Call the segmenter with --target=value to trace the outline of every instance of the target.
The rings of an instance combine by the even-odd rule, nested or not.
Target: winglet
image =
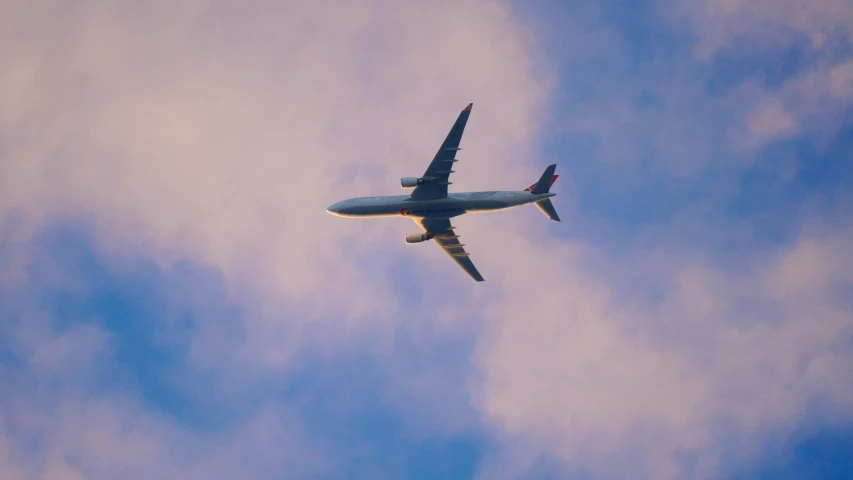
[[[463,111],[471,111],[472,109],[473,103],[469,103],[468,106],[463,109]]]

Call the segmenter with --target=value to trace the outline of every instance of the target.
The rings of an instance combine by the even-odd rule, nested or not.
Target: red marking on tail
[[[556,174],[551,177],[549,188],[554,184],[559,175]],[[531,191],[535,188],[536,184],[536,182],[525,189],[523,190],[526,191]]]

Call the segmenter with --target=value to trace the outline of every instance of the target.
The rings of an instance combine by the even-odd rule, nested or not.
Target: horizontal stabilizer
[[[560,222],[560,219],[550,199],[548,198],[535,202],[535,205],[549,218],[554,221]]]

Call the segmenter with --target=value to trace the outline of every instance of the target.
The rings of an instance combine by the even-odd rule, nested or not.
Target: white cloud
[[[767,60],[792,50],[799,52],[801,66],[777,88],[765,87],[763,74],[759,72],[742,84],[737,96],[747,108],[745,124],[752,137],[744,146],[750,149],[762,147],[772,140],[803,134],[824,138],[833,135],[842,125],[843,112],[853,104],[853,90],[851,86],[851,59],[846,47],[853,39],[853,11],[845,0],[824,0],[813,2],[763,0],[755,1],[707,0],[700,2],[676,1],[671,18],[687,20],[698,37],[695,52],[700,60],[711,60],[717,55],[735,55],[745,58],[751,55]],[[804,45],[803,38],[809,39]]]
[[[227,431],[202,435],[190,433],[156,414],[147,411],[134,401],[121,396],[105,395],[82,397],[65,393],[62,397],[50,399],[42,394],[27,392],[29,401],[36,405],[20,404],[3,412],[0,421],[17,424],[13,435],[10,428],[0,429],[0,470],[4,479],[31,478],[50,480],[75,478],[88,479],[173,477],[190,479],[217,478],[225,479],[248,474],[256,478],[273,478],[284,473],[301,478],[323,474],[332,468],[334,461],[314,443],[318,440],[282,405],[266,405],[244,423]]]
[[[840,63],[832,67],[828,76],[829,89],[833,97],[837,99],[849,101],[853,96],[853,59],[850,59],[845,62]]]
[[[101,246],[117,255],[150,254],[165,266],[173,259],[186,258],[221,269],[233,295],[255,302],[259,320],[247,325],[251,353],[259,361],[280,365],[300,342],[299,329],[277,320],[283,310],[304,318],[345,318],[349,324],[369,318],[389,318],[397,305],[383,276],[389,257],[374,254],[371,268],[358,260],[380,251],[393,252],[387,240],[417,227],[389,221],[351,222],[325,214],[326,206],[345,197],[397,190],[397,177],[422,171],[464,104],[475,101],[475,111],[465,143],[476,146],[456,181],[475,187],[522,170],[545,87],[531,73],[529,38],[502,3],[487,1],[448,2],[448,7],[366,1],[354,4],[320,2],[254,3],[241,7],[192,2],[152,2],[137,6],[90,3],[21,4],[0,21],[4,42],[0,50],[2,101],[0,184],[0,216],[16,208],[39,220],[58,213],[92,215]],[[326,323],[323,332],[347,335]]]
[[[758,106],[755,111],[751,113],[747,120],[747,126],[755,141],[763,144],[769,141],[781,138],[794,132],[795,128],[794,118],[786,111],[778,101],[770,101]]]
[[[843,59],[832,63],[822,63],[814,68],[808,69],[784,82],[777,91],[770,92],[751,85],[743,90],[752,92],[757,101],[746,119],[746,126],[751,135],[749,147],[760,148],[773,141],[805,134],[820,140],[832,137],[844,124],[845,113],[849,107],[853,105],[853,59]]]
[[[3,287],[12,291],[51,277],[70,289],[85,288],[47,264],[32,268],[31,232],[65,214],[91,220],[104,260],[120,270],[140,258],[152,258],[167,272],[173,260],[186,259],[222,272],[230,301],[247,307],[237,329],[210,312],[191,284],[172,294],[191,296],[200,323],[191,340],[190,359],[201,370],[215,369],[234,388],[266,378],[265,368],[284,369],[294,353],[307,344],[339,344],[374,328],[378,335],[392,335],[399,307],[384,276],[394,254],[402,249],[402,233],[417,228],[410,222],[351,222],[325,214],[326,206],[345,197],[398,191],[398,177],[422,172],[462,107],[473,101],[476,107],[465,143],[478,146],[464,160],[457,183],[476,187],[530,168],[524,163],[545,87],[531,72],[529,39],[502,2],[477,1],[389,5],[385,2],[251,2],[238,5],[169,1],[134,4],[18,2],[0,18],[0,209],[5,249]],[[3,326],[18,355],[27,357],[29,372],[63,380],[61,395],[48,396],[23,384],[4,382],[2,418],[33,421],[2,431],[1,476],[21,475],[30,478],[223,478],[318,474],[332,463],[285,405],[270,405],[221,435],[196,435],[121,393],[99,391],[93,380],[101,354],[111,358],[108,334],[85,326],[60,335],[46,318],[25,327]],[[39,318],[38,309],[20,308],[21,318]]]
[[[75,294],[89,288],[69,272],[33,257],[32,232],[66,215],[92,222],[101,259],[119,271],[150,257],[166,273],[174,260],[185,259],[223,273],[228,301],[246,308],[236,327],[206,306],[209,292],[188,284],[169,294],[188,297],[198,321],[188,353],[193,367],[221,375],[229,392],[268,378],[268,370],[286,369],[292,356],[307,345],[322,344],[330,350],[370,331],[380,337],[393,335],[400,309],[384,273],[402,247],[402,233],[417,228],[410,222],[350,222],[325,214],[326,206],[345,197],[398,191],[398,177],[423,171],[461,108],[476,103],[456,183],[474,188],[536,176],[538,168],[525,163],[548,80],[532,73],[530,38],[500,1],[473,1],[390,5],[382,1],[215,4],[200,1],[109,4],[89,2],[18,3],[0,19],[0,208],[5,269],[0,284],[7,292],[19,292],[45,281]],[[126,392],[103,391],[97,372],[113,358],[109,332],[81,325],[61,334],[34,298],[16,298],[18,320],[1,326],[23,367],[4,371],[0,416],[8,426],[0,435],[0,476],[22,475],[28,478],[222,478],[318,474],[337,462],[284,404],[270,404],[221,434],[193,433]],[[412,392],[447,385],[431,371],[407,380]],[[16,380],[24,374],[59,385],[53,395]],[[92,319],[65,318],[66,323],[90,323]],[[458,431],[448,420],[441,430]],[[457,291],[457,306],[468,298]]]
[[[0,319],[0,345],[4,356],[0,369],[0,478],[25,479],[196,478],[234,478],[245,474],[256,478],[278,477],[284,472],[302,478],[329,472],[342,457],[300,420],[293,405],[267,398],[237,422],[224,422],[215,428],[196,428],[182,416],[164,413],[150,397],[140,398],[139,378],[121,363],[128,361],[126,349],[138,348],[120,341],[91,318],[79,318],[70,314],[57,315],[39,300],[51,296],[44,292],[53,291],[82,303],[89,300],[85,292],[71,290],[48,276],[39,276],[30,284],[12,289],[0,289],[3,310]],[[180,394],[192,398],[193,376],[183,371],[178,375],[160,375],[156,381],[166,384],[180,376]],[[233,407],[235,397],[229,389],[221,388],[216,404],[224,410]],[[243,368],[244,384],[256,383],[258,372]],[[162,319],[151,319],[159,330],[168,330]],[[145,358],[136,366],[145,369],[153,358]],[[121,322],[121,317],[106,320]]]
[[[503,4],[489,0],[389,6],[379,1],[356,4],[324,3],[209,5],[203,2],[127,4],[22,5],[0,21],[0,214],[21,210],[44,221],[55,214],[90,214],[112,262],[142,254],[162,263],[184,257],[222,271],[231,295],[249,308],[241,338],[214,320],[199,326],[189,352],[193,362],[250,383],[267,368],[280,369],[306,343],[342,344],[372,321],[392,325],[412,312],[392,297],[383,273],[405,247],[396,239],[415,225],[401,221],[351,222],[326,215],[323,208],[342,197],[396,190],[397,177],[422,171],[461,106],[476,102],[454,183],[464,189],[525,187],[541,172],[529,159],[549,80],[536,77],[527,36]],[[436,247],[406,248],[406,262],[427,278],[419,286],[438,329],[479,332],[473,396],[500,439],[523,450],[512,462],[528,462],[543,450],[611,477],[675,477],[680,469],[671,456],[680,448],[698,452],[702,472],[716,469],[715,422],[728,417],[748,444],[759,427],[791,428],[800,419],[804,402],[817,396],[838,416],[851,409],[850,393],[833,385],[850,374],[849,351],[829,348],[850,325],[849,310],[830,289],[851,280],[830,252],[849,241],[849,231],[808,237],[773,260],[753,260],[746,275],[654,250],[624,270],[666,293],[662,302],[620,296],[616,278],[595,272],[585,260],[602,253],[586,245],[554,241],[541,214],[529,208],[502,215],[459,219],[458,226],[488,282],[475,290]],[[324,448],[300,450],[278,461],[278,438],[291,445],[304,429],[282,404],[259,410],[251,421],[214,439],[197,437],[122,396],[106,394],[87,401],[72,390],[68,397],[30,409],[17,403],[5,416],[43,419],[26,432],[42,441],[36,464],[14,461],[18,430],[0,437],[0,465],[7,471],[114,478],[133,466],[151,478],[159,465],[175,476],[234,478],[241,465],[256,465],[260,473],[290,469],[292,458],[310,457],[313,474],[328,463]],[[719,140],[737,152],[750,129],[766,140],[792,134],[815,118],[815,106],[828,98],[849,101],[848,63],[834,59],[769,94],[750,80],[722,100],[708,98],[702,86],[671,74],[670,68],[643,70],[630,89],[651,85],[661,107],[641,112],[620,96],[589,104],[590,114],[571,128],[596,135],[617,171],[651,151],[669,161],[665,168],[692,179],[701,174]],[[86,364],[110,346],[101,331],[81,330],[33,343],[33,364],[49,372],[66,360]],[[413,395],[425,390],[440,403],[448,383],[430,370],[421,378],[400,380]],[[723,25],[702,33],[708,52],[729,41],[733,27]],[[745,4],[721,6],[722,18],[739,15]],[[582,56],[614,45],[573,45]],[[202,312],[205,298],[190,289],[185,293]],[[138,456],[112,451],[116,444],[131,445]],[[73,341],[89,346],[89,355],[66,348]],[[380,346],[394,328],[376,328]],[[730,123],[740,130],[730,138],[719,130]],[[10,256],[8,260],[22,279],[28,273]],[[455,404],[448,424],[466,414]],[[455,426],[436,421],[436,429],[453,432]],[[70,433],[79,431],[86,442],[75,443]],[[823,32],[800,21],[805,32]],[[84,464],[68,463],[69,451]]]
[[[566,74],[564,96],[570,104],[562,118],[567,132],[594,153],[597,161],[610,167],[616,179],[666,178],[683,185],[707,178],[708,171],[736,174],[759,163],[761,150],[773,141],[793,139],[811,141],[821,148],[840,131],[853,101],[849,87],[850,46],[853,17],[843,1],[674,1],[643,10],[636,21],[650,32],[647,37],[600,20],[617,11],[616,17],[631,9],[627,6],[570,8],[564,19],[567,34],[558,38],[565,44],[578,37],[596,40],[573,45],[564,53],[573,69]],[[824,38],[813,44],[808,38]]]
[[[817,401],[834,421],[853,421],[853,389],[841,386],[853,371],[853,351],[842,343],[853,326],[853,316],[840,288],[853,284],[849,266],[853,258],[838,247],[853,240],[848,230],[806,236],[770,260],[753,259],[742,268],[730,271],[689,260],[680,262],[671,257],[658,267],[668,273],[656,287],[667,294],[661,303],[625,301],[598,276],[588,273],[577,260],[595,253],[579,246],[549,249],[547,256],[536,255],[534,245],[519,241],[513,262],[505,266],[522,274],[505,278],[513,299],[494,298],[486,317],[492,326],[479,344],[477,360],[484,374],[479,387],[479,405],[496,428],[604,478],[676,478],[686,473],[676,460],[678,451],[694,452],[698,459],[699,476],[720,474],[719,455],[727,446],[716,434],[722,422],[730,422],[745,459],[761,440],[760,431],[768,428],[789,431],[804,418],[807,402]],[[653,271],[635,272],[626,264],[621,275],[657,277]],[[524,271],[539,272],[539,277],[524,275]]]
[[[813,48],[823,47],[828,38],[834,35],[849,39],[853,38],[850,33],[853,29],[853,15],[846,0],[822,0],[811,2],[801,2],[794,0],[761,0],[755,1],[733,0],[704,0],[698,2],[676,1],[676,9],[688,14],[701,40],[697,47],[697,53],[703,57],[712,55],[721,48],[732,47],[740,40],[749,38],[751,48],[775,47],[799,35],[805,35],[810,41]]]

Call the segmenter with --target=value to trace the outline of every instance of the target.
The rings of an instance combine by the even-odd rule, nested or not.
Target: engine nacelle
[[[402,188],[413,188],[423,184],[425,179],[416,177],[401,177],[401,184]]]
[[[425,233],[409,233],[405,235],[405,240],[407,244],[420,243],[431,239],[433,236]]]

